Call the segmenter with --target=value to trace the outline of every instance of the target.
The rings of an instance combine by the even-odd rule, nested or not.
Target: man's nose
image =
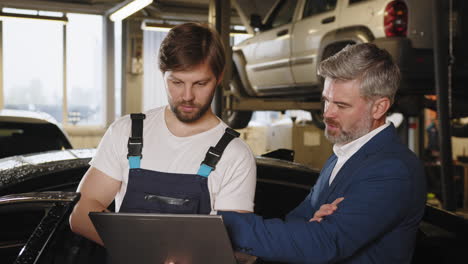
[[[330,105],[329,103],[324,105],[323,113],[323,117],[326,118],[330,118],[335,116],[336,112],[336,107],[334,107],[331,103]]]
[[[194,97],[193,91],[191,85],[187,84],[186,84],[184,88],[183,99],[185,101],[191,101],[195,98]]]

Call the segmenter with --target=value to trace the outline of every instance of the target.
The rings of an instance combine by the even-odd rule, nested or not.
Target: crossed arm
[[[309,220],[309,222],[315,222],[313,221],[321,222],[326,216],[331,215],[338,209],[337,205],[346,198],[343,197],[341,197],[336,199],[330,204],[324,204],[314,213],[314,217]]]
[[[267,260],[292,262],[325,263],[345,258],[350,256],[376,239],[385,232],[395,227],[407,210],[407,203],[410,192],[410,183],[403,177],[396,176],[395,170],[402,170],[395,165],[385,171],[379,171],[378,175],[368,175],[358,182],[345,194],[346,198],[339,210],[330,215],[319,216],[330,209],[334,209],[334,205],[326,206],[322,210],[318,210],[316,215],[312,217],[310,201],[306,200],[283,221],[279,219],[265,219],[253,214],[238,214],[227,212],[222,212],[223,218],[230,234],[234,247]],[[339,200],[334,202],[336,206]]]

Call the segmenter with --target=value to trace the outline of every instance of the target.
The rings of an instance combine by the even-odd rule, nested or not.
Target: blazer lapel
[[[312,191],[311,202],[312,207],[318,209],[320,206],[319,199],[328,188],[329,184],[328,185],[329,179],[329,178],[336,163],[337,159],[336,155],[332,155],[328,160],[324,166],[317,181],[313,187]]]

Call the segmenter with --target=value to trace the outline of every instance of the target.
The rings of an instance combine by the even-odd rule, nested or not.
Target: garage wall
[[[96,128],[76,127],[69,127],[64,129],[68,135],[69,138],[72,144],[73,148],[96,148],[105,132],[106,128]]]

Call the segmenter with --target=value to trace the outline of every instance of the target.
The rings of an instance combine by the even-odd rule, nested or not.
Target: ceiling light
[[[175,25],[168,24],[162,23],[157,23],[145,21],[143,21],[141,25],[141,29],[144,30],[151,31],[166,32],[170,31],[171,28],[175,26]]]
[[[10,13],[0,12],[0,20],[19,19],[29,19],[44,20],[60,22],[64,24],[68,23],[68,18],[65,16],[58,17],[56,16],[33,15],[25,14],[20,14]]]
[[[153,2],[153,0],[127,0],[120,4],[116,7],[117,10],[112,12],[110,16],[110,20],[115,22],[116,21],[120,21],[133,14],[147,6]]]
[[[152,31],[162,32],[166,32],[170,31],[170,29],[179,24],[180,24],[180,22],[175,24],[159,23],[157,22],[143,21],[141,25],[141,29],[143,30]],[[247,33],[245,30],[243,30],[231,29],[230,34],[231,37],[236,36],[242,36],[251,37],[252,35]]]

